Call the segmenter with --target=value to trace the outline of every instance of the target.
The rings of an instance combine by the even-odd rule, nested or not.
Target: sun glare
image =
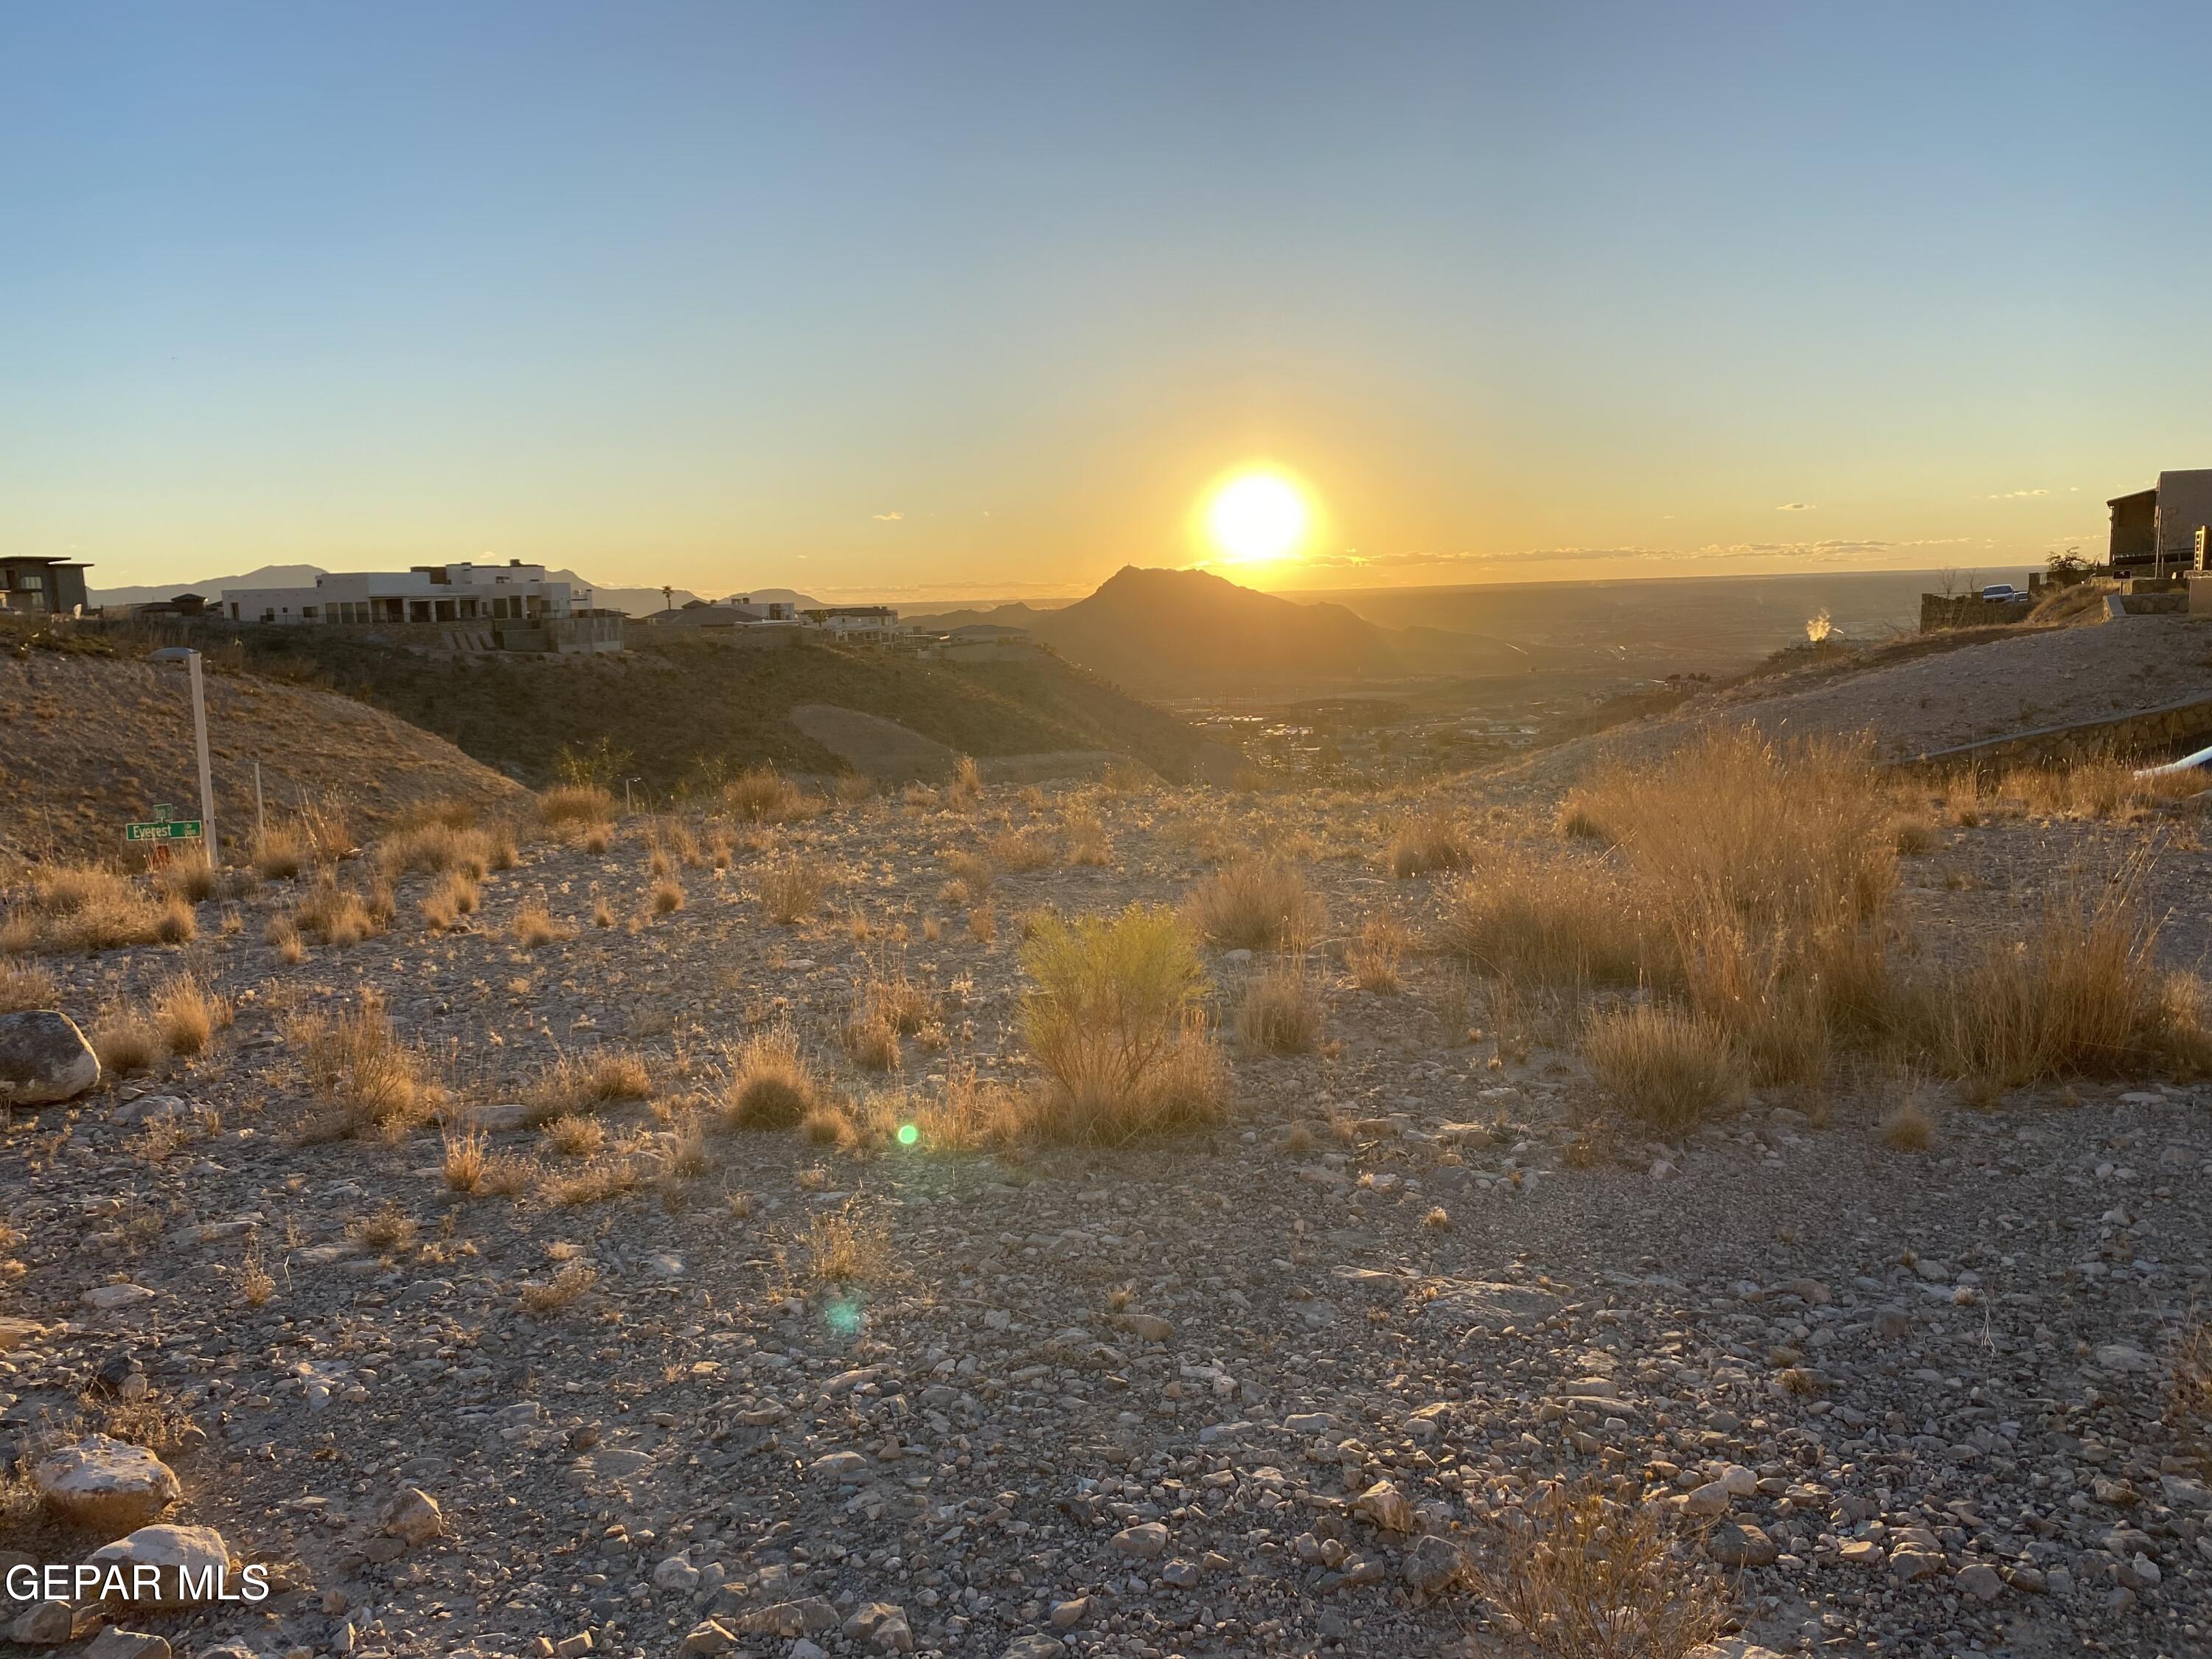
[[[1308,532],[1310,515],[1306,501],[1298,486],[1279,472],[1255,471],[1238,474],[1224,482],[1213,493],[1205,514],[1207,538],[1231,563],[1264,563],[1281,559],[1295,551]]]

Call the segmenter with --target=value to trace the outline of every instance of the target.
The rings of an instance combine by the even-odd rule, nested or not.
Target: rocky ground
[[[1570,1155],[1594,1090],[1571,1054],[1468,1039],[1488,1016],[1443,964],[1413,955],[1395,994],[1358,989],[1339,963],[1342,938],[1374,914],[1419,923],[1435,895],[1377,862],[1391,804],[1083,793],[1112,842],[1111,863],[998,874],[984,925],[944,892],[946,855],[1029,821],[1054,826],[1073,796],[988,797],[980,813],[879,802],[773,832],[839,870],[836,900],[815,922],[778,927],[750,895],[765,850],[678,869],[683,908],[653,915],[644,836],[633,821],[600,855],[551,841],[527,847],[462,930],[427,930],[408,879],[390,933],[287,965],[262,936],[289,885],[201,906],[202,943],[52,963],[82,1020],[194,962],[238,1009],[208,1053],[15,1118],[3,1150],[15,1257],[0,1396],[19,1457],[95,1427],[155,1446],[182,1486],[165,1522],[210,1528],[278,1587],[268,1602],[124,1617],[185,1653],[454,1655],[1400,1655],[1506,1650],[1489,1607],[1455,1571],[1547,1477],[1613,1472],[1679,1493],[1706,1557],[1735,1574],[1742,1638],[1778,1650],[1931,1654],[2200,1653],[2212,1628],[2212,1502],[2192,1447],[2166,1424],[2170,1349],[2212,1274],[2205,1090],[2142,1081],[2025,1094],[1977,1114],[1931,1091],[1936,1145],[1893,1152],[1874,1132],[1898,1086],[1870,1075],[1818,1100],[1777,1093],[1686,1140]],[[790,1018],[844,1091],[927,1097],[962,1068],[1018,1081],[1019,913],[1176,898],[1224,851],[1263,842],[1299,860],[1329,907],[1324,1045],[1303,1057],[1236,1056],[1236,1118],[1214,1134],[1125,1150],[836,1149],[788,1133],[687,1136],[747,1030]],[[449,1191],[438,1139],[301,1140],[319,1107],[284,1033],[298,1010],[347,1006],[368,987],[496,1133],[553,1176],[619,1160],[635,1184],[594,1203],[561,1203],[540,1175],[509,1195]],[[601,1108],[608,1146],[567,1158],[511,1110],[548,1062],[605,1046],[646,1060],[653,1098]],[[1914,903],[1987,902],[1992,872],[2031,872],[2126,833],[1997,824],[1908,864]],[[860,979],[902,969],[936,1001],[937,1020],[889,1078],[851,1067],[830,1036]],[[37,1516],[18,1471],[10,1542],[39,1559],[78,1559],[97,1540]],[[531,949],[508,931],[518,906],[539,896],[571,934]],[[92,1620],[13,1607],[23,1634],[83,1638]],[[2202,919],[2180,917],[2169,951],[2201,950]],[[1225,997],[1252,964],[1212,955]],[[2168,848],[2177,887],[2204,855]]]

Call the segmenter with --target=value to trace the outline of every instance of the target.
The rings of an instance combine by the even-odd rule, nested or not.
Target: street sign
[[[125,840],[131,842],[157,842],[178,839],[196,839],[203,837],[203,820],[195,819],[127,823],[125,828]]]

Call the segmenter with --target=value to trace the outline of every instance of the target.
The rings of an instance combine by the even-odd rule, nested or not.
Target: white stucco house
[[[467,562],[416,567],[402,572],[325,573],[311,586],[225,590],[219,612],[229,620],[245,623],[443,623],[563,620],[592,609],[592,591],[548,576],[545,566],[510,560],[506,565],[480,566]]]

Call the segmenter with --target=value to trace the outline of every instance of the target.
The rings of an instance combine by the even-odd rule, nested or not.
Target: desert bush
[[[840,805],[850,807],[863,804],[873,797],[876,787],[873,779],[865,774],[846,773],[837,775],[832,785],[833,796]]]
[[[175,854],[167,865],[155,867],[149,877],[155,891],[162,896],[194,905],[215,897],[223,887],[222,873],[215,867],[205,851],[195,848]]]
[[[1619,1111],[1662,1133],[1673,1133],[1691,1128],[1740,1103],[1744,1091],[1744,1065],[1724,1030],[1713,1021],[1673,1008],[1645,1003],[1593,1013],[1584,1031],[1583,1053],[1595,1079]]]
[[[1240,1040],[1249,1051],[1286,1054],[1309,1052],[1322,1023],[1322,1009],[1303,958],[1274,963],[1250,977],[1237,1013],[1236,1026]]]
[[[618,1049],[599,1048],[584,1056],[562,1054],[543,1070],[524,1096],[531,1121],[542,1123],[563,1115],[586,1113],[600,1105],[646,1099],[652,1094],[652,1077],[643,1060],[636,1054]]]
[[[1935,1142],[1935,1128],[1932,1120],[1917,1098],[1908,1095],[1878,1121],[1878,1133],[1884,1144],[1893,1150],[1916,1152],[1928,1150]]]
[[[855,1063],[868,1070],[883,1071],[896,1068],[901,1062],[900,1038],[896,1028],[875,1004],[863,1000],[849,1012],[840,1030],[842,1046]]]
[[[653,914],[659,915],[670,915],[683,908],[686,902],[685,891],[680,882],[671,878],[655,882],[651,890],[650,902]]]
[[[1455,879],[1446,890],[1435,929],[1437,948],[1486,973],[1548,985],[1635,984],[1645,976],[1645,955],[1651,927],[1613,866],[1592,859],[1496,860]]]
[[[433,822],[390,832],[378,845],[377,865],[387,880],[417,873],[432,874],[457,870],[478,881],[495,868],[511,867],[515,859],[511,831],[501,835],[476,828],[458,828],[447,823]]]
[[[292,911],[290,920],[297,933],[326,945],[340,947],[353,945],[382,930],[369,902],[353,888],[339,882],[334,875],[325,872]]]
[[[171,1054],[186,1057],[204,1052],[217,1030],[230,1025],[234,1012],[228,1000],[211,992],[199,978],[189,974],[178,974],[159,987],[151,1002],[151,1013],[164,1048]]]
[[[951,1069],[940,1090],[912,1103],[911,1121],[916,1131],[916,1145],[935,1151],[960,1152],[984,1150],[1006,1146],[1026,1133],[1030,1117],[1027,1098],[1006,1085],[979,1079],[972,1065],[961,1065]]]
[[[440,932],[450,929],[478,908],[482,894],[477,881],[460,870],[450,870],[441,875],[422,898],[419,906],[426,924]]]
[[[1407,819],[1395,829],[1389,851],[1389,861],[1393,874],[1402,879],[1440,871],[1466,870],[1475,860],[1473,846],[1455,820],[1446,811],[1433,810]]]
[[[12,958],[0,957],[0,1014],[33,1009],[51,1009],[57,1006],[60,994],[59,986],[52,973],[41,966]]]
[[[992,866],[1011,872],[1024,873],[1048,867],[1055,860],[1051,841],[1033,829],[1002,833],[987,843],[986,853]]]
[[[1317,937],[1324,920],[1323,905],[1293,865],[1275,859],[1248,859],[1231,863],[1194,888],[1185,902],[1185,913],[1194,929],[1209,942],[1225,948],[1303,949]]]
[[[599,824],[609,822],[616,816],[612,793],[596,783],[574,782],[559,785],[544,791],[538,797],[538,811],[544,822],[550,826]]]
[[[1099,867],[1111,866],[1113,857],[1112,847],[1102,822],[1095,814],[1087,811],[1070,811],[1066,821],[1066,858],[1070,866]]]
[[[144,1009],[131,1005],[110,1009],[97,1018],[86,1035],[105,1074],[123,1075],[148,1070],[163,1058],[167,1051],[157,1024]]]
[[[994,878],[994,870],[990,861],[981,854],[963,848],[954,848],[942,854],[942,861],[952,882],[957,885],[958,892],[953,901],[962,902],[980,899],[990,892]]]
[[[574,929],[556,921],[543,896],[533,895],[520,904],[510,928],[517,943],[524,949],[533,950],[569,937]]]
[[[724,809],[740,821],[755,823],[781,823],[804,814],[805,799],[797,785],[769,767],[750,769],[724,784],[721,793]]]
[[[310,1085],[335,1111],[327,1127],[337,1133],[361,1133],[374,1130],[396,1137],[429,1116],[440,1103],[440,1092],[428,1079],[422,1056],[399,1039],[380,999],[365,992],[352,1010],[333,1014],[315,1009],[297,1013],[286,1024],[286,1043]]]
[[[981,796],[983,785],[976,762],[971,757],[963,756],[957,761],[953,773],[945,789],[945,799],[947,805],[956,811],[965,811],[973,807]]]
[[[795,925],[814,915],[829,884],[828,871],[817,858],[796,852],[767,861],[756,878],[757,893],[771,919],[781,925]]]
[[[1035,982],[1022,1005],[1025,1036],[1050,1083],[1031,1127],[1054,1138],[1109,1141],[1215,1121],[1225,1110],[1226,1091],[1217,1048],[1197,1015],[1205,978],[1188,935],[1174,914],[1135,905],[1115,918],[1086,917],[1072,923],[1049,915],[1038,917],[1023,949],[1023,964]]]
[[[2194,984],[2160,970],[2154,954],[2158,927],[2144,915],[2132,876],[2124,877],[2094,893],[2077,883],[2025,929],[1985,939],[1954,966],[1928,973],[1914,988],[1916,1020],[1928,1049],[1943,1071],[1999,1091],[2069,1075],[2121,1075],[2144,1066],[2163,1064],[2200,1072],[2212,1056]]]
[[[605,1126],[599,1119],[565,1112],[544,1123],[542,1133],[546,1144],[556,1155],[574,1158],[586,1158],[597,1156],[603,1150],[606,1138]]]
[[[796,1035],[787,1029],[756,1032],[740,1049],[725,1097],[724,1119],[732,1127],[774,1131],[795,1127],[816,1107],[820,1093],[799,1049]]]
[[[1379,994],[1395,994],[1401,988],[1401,963],[1408,939],[1404,926],[1389,918],[1376,917],[1364,922],[1358,938],[1346,951],[1346,963],[1356,983],[1364,989]]]
[[[189,942],[197,933],[197,920],[191,904],[178,896],[155,893],[149,887],[106,867],[88,865],[51,868],[37,872],[27,890],[18,896],[0,930],[0,951],[61,953]]]
[[[526,1312],[541,1316],[562,1310],[578,1301],[593,1287],[599,1276],[596,1268],[581,1261],[568,1261],[548,1280],[522,1284],[518,1297]]]
[[[489,1134],[479,1125],[465,1119],[448,1121],[441,1130],[442,1152],[441,1175],[447,1189],[464,1194],[475,1194],[484,1188],[489,1151]]]
[[[1662,1506],[1641,1501],[1630,1488],[1610,1493],[1601,1485],[1555,1483],[1538,1499],[1514,1515],[1498,1556],[1473,1571],[1477,1587],[1532,1648],[1549,1659],[1682,1659],[1715,1639],[1729,1624],[1729,1601],[1719,1573],[1697,1566]]]

